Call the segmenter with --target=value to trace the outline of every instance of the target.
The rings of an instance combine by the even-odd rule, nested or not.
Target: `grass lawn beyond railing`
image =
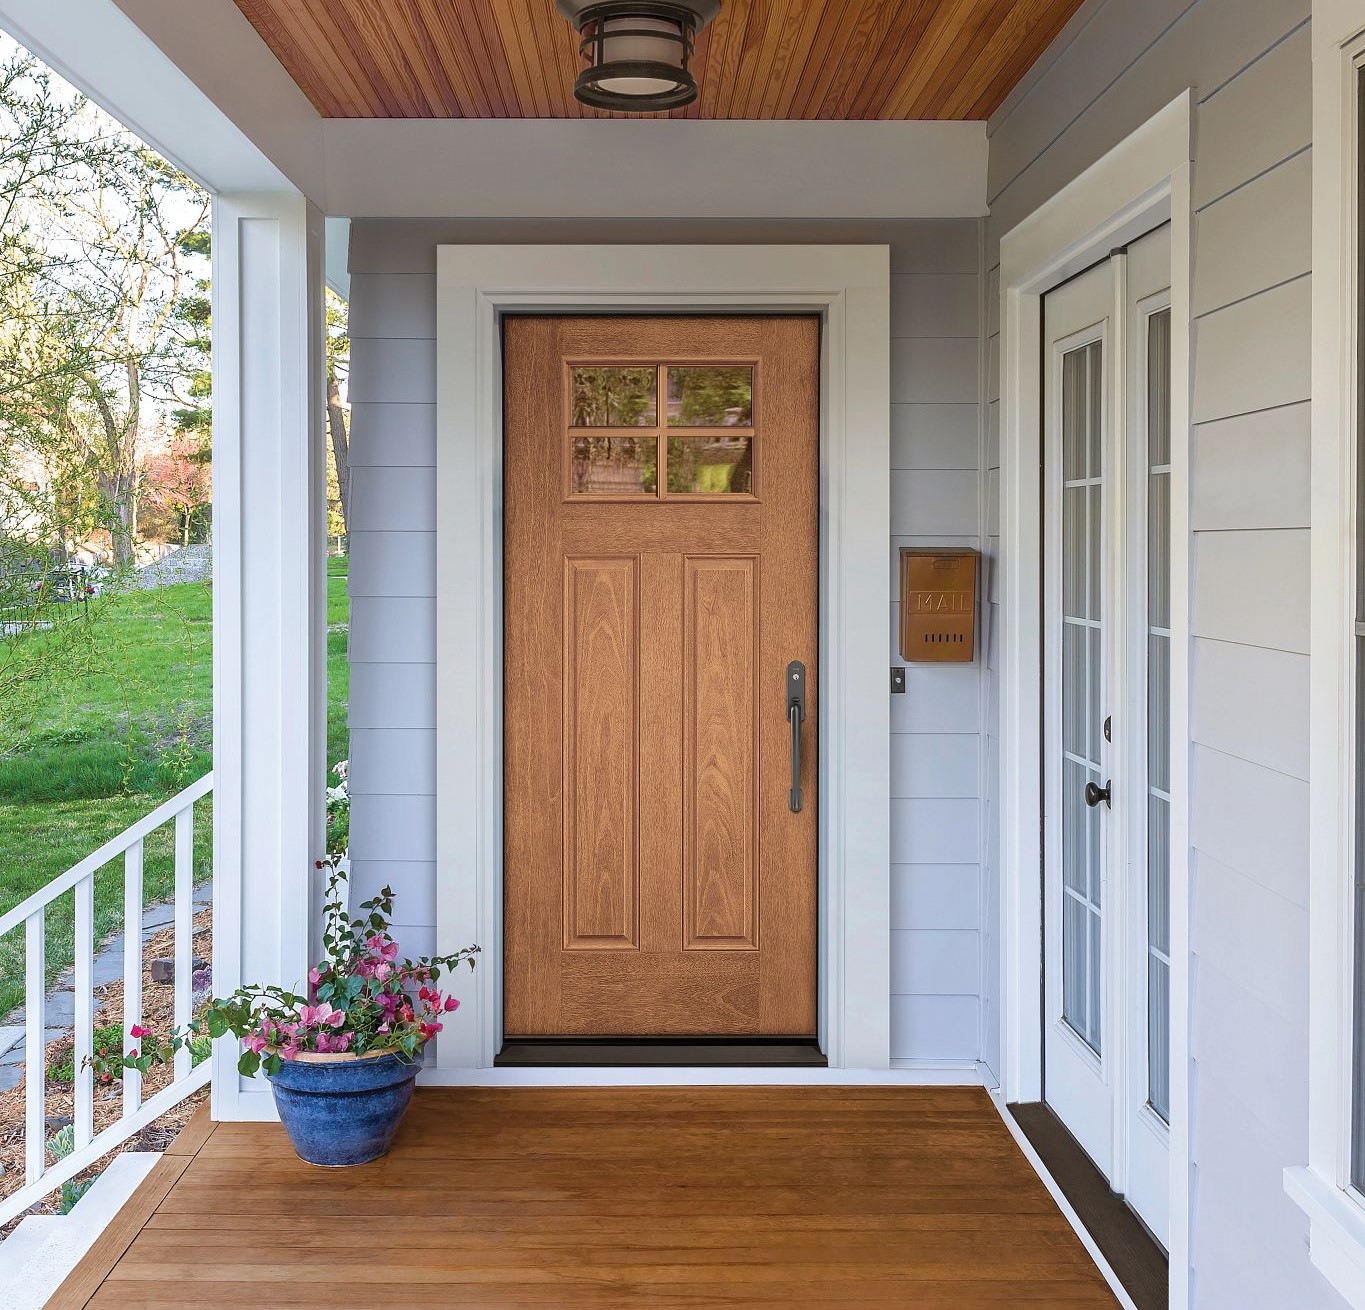
[[[120,595],[95,609],[77,653],[67,643],[52,682],[26,698],[22,723],[0,708],[0,913],[18,903],[212,768],[212,603],[209,583],[191,583]],[[349,682],[346,559],[328,560],[328,764],[346,757]],[[145,851],[146,904],[170,897],[173,873],[172,831],[167,827],[149,837]],[[122,868],[117,861],[95,879],[95,936],[98,941],[122,924]],[[22,930],[0,939],[0,1019],[22,1001],[24,945]],[[53,904],[47,919],[49,975],[70,966],[74,908],[70,895]],[[200,882],[211,874],[211,795],[196,806],[195,878]],[[49,633],[34,632],[0,641],[52,642]]]

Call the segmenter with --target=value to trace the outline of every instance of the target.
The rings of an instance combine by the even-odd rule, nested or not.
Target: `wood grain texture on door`
[[[504,1026],[508,1036],[811,1036],[816,1027],[818,660],[818,320],[795,317],[512,317],[504,324],[505,488],[505,697]],[[789,810],[791,743],[786,703],[786,665],[797,658],[809,669],[808,716],[802,730],[804,810]]]

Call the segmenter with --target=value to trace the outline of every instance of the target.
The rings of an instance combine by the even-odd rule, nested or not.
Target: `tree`
[[[326,292],[327,406],[327,424],[332,467],[329,471],[335,478],[337,503],[334,511],[339,518],[341,532],[347,535],[350,500],[349,442],[347,419],[349,405],[342,399],[342,388],[347,385],[349,377],[348,305],[328,287]],[[329,478],[329,501],[333,498]]]
[[[180,524],[182,545],[189,545],[196,519],[202,517],[202,511],[211,504],[212,496],[211,466],[198,441],[184,432],[175,436],[164,450],[147,457],[142,464],[143,493],[152,505],[174,516]]]
[[[185,307],[204,287],[192,270],[200,256],[193,237],[207,226],[209,200],[196,186],[73,91],[63,93],[48,73],[21,50],[0,68],[0,198],[10,198],[8,210],[0,209],[0,257],[9,256],[0,272],[0,315],[6,326],[0,345],[0,423],[11,449],[47,469],[49,533],[59,542],[97,526],[108,532],[116,567],[133,563],[140,458],[144,443],[167,406],[194,404],[193,385],[206,357],[207,323]],[[24,150],[36,118],[53,137],[52,166],[36,171]],[[70,506],[80,508],[76,523],[70,521]]]

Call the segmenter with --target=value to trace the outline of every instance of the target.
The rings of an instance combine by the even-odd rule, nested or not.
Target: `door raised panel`
[[[634,556],[614,559],[569,559],[565,561],[564,614],[564,797],[564,944],[566,949],[638,948],[639,827],[638,772],[639,562]]]
[[[684,561],[685,666],[687,673],[684,707],[686,746],[684,761],[685,828],[684,833],[684,882],[686,945],[688,949],[758,949],[757,881],[758,852],[757,803],[756,629],[758,561],[752,558],[713,558],[689,556]]]

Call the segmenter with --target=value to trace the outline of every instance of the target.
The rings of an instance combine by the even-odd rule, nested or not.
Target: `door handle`
[[[1084,791],[1084,798],[1087,805],[1092,808],[1096,807],[1102,802],[1109,808],[1112,804],[1111,796],[1112,784],[1108,779],[1103,789],[1093,782],[1087,782]]]
[[[800,660],[790,662],[787,667],[786,682],[787,714],[791,729],[791,783],[789,797],[789,805],[792,812],[799,813],[803,806],[803,795],[801,785],[801,724],[806,716],[806,667]]]

